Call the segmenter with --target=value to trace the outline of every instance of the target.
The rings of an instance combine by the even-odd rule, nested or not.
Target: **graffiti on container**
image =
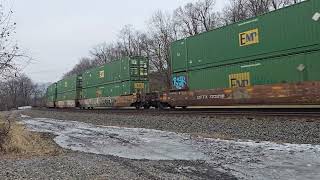
[[[250,86],[250,73],[248,72],[244,72],[246,73],[230,74],[229,77],[229,84],[231,88],[244,87]]]
[[[115,104],[116,100],[115,99],[110,97],[106,97],[104,100],[104,105],[107,106],[113,106]]]
[[[225,99],[226,97],[226,95],[224,94],[219,94],[215,95],[201,95],[197,96],[197,100],[201,100],[212,99]]]
[[[173,84],[174,88],[179,90],[186,89],[187,87],[187,83],[186,76],[176,76],[178,77],[173,77]]]

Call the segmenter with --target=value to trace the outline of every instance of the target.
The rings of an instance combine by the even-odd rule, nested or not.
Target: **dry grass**
[[[42,134],[27,131],[23,125],[19,124],[13,120],[11,120],[10,130],[5,136],[1,137],[2,145],[0,151],[0,155],[5,156],[17,157],[20,156],[34,156],[53,155],[58,155],[61,151],[54,143],[51,139]],[[3,119],[5,118],[0,115],[0,131],[6,127],[7,127],[7,123]]]

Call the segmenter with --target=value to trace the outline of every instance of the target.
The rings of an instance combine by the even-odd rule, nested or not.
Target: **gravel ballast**
[[[28,116],[42,118],[51,118],[63,120],[70,120],[96,124],[96,125],[115,126],[134,128],[141,128],[161,130],[173,132],[184,133],[195,135],[200,135],[206,137],[225,139],[247,139],[257,141],[269,141],[281,143],[306,144],[320,144],[320,118],[280,117],[272,116],[268,117],[258,116],[212,116],[179,115],[161,114],[157,115],[143,114],[116,114],[79,112],[71,112],[48,110],[31,110],[23,112]]]
[[[39,157],[15,160],[9,159],[4,160],[0,158],[0,179],[115,179],[167,179],[236,179],[236,178],[225,173],[214,170],[214,167],[210,166],[203,162],[190,161],[161,161],[133,160],[109,156],[105,156],[76,152],[67,152],[63,155],[52,157]]]

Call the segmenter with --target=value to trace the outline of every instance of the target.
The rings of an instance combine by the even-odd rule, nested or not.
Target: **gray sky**
[[[53,82],[59,80],[61,76],[73,67],[78,61],[80,57],[87,56],[91,48],[100,43],[105,42],[111,42],[115,40],[120,29],[127,24],[132,24],[137,30],[144,30],[146,26],[146,22],[155,11],[160,10],[171,12],[176,8],[183,4],[196,0],[89,0],[14,0],[13,9],[15,13],[14,17],[17,24],[17,34],[16,38],[19,44],[34,58],[34,62],[27,67],[24,72],[37,82]],[[225,1],[221,0],[217,0],[217,8],[221,8]]]

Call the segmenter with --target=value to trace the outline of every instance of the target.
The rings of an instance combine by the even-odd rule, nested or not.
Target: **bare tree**
[[[261,14],[269,12],[270,10],[269,8],[271,4],[271,0],[247,0],[247,9],[249,10],[251,18],[253,16],[257,16]]]
[[[225,25],[229,25],[228,24],[237,22],[249,18],[249,14],[247,10],[246,9],[247,1],[245,0],[230,0],[229,5],[226,6],[223,11],[223,18],[222,18]]]
[[[229,5],[224,8],[223,15],[223,20],[225,25],[232,23],[247,19],[251,17],[257,16],[271,11],[274,10],[303,1],[304,0],[229,0]]]
[[[195,8],[198,14],[197,19],[197,20],[200,24],[201,28],[201,31],[208,31],[216,27],[218,23],[217,21],[217,19],[218,21],[216,13],[213,10],[215,4],[215,0],[201,0],[203,1],[199,1],[195,4]]]
[[[13,37],[16,32],[15,30],[16,26],[16,22],[12,22],[12,18],[13,12],[10,8],[7,11],[8,7],[6,3],[4,2],[6,1],[1,1],[0,4],[0,76],[2,76],[7,75],[11,73],[12,75],[12,71],[17,72],[18,70],[18,64],[17,60],[20,58],[26,58],[26,56],[20,50],[17,43],[14,41]]]
[[[70,71],[64,75],[64,77],[68,77],[68,76],[80,74],[84,72],[89,69],[94,68],[92,67],[97,67],[98,65],[93,63],[92,59],[88,58],[81,58],[78,64],[76,64],[74,68]]]
[[[190,36],[198,34],[201,32],[199,20],[200,18],[197,9],[196,5],[192,3],[189,3],[184,6],[185,7],[180,7],[174,11],[174,18],[175,22],[178,26],[180,29],[180,30],[184,36]]]
[[[274,10],[276,10],[287,6],[290,5],[302,2],[304,0],[271,0],[271,8]]]
[[[153,16],[150,21],[149,25],[149,29],[148,33],[149,37],[148,44],[149,42],[148,51],[148,56],[151,63],[151,67],[156,71],[160,73],[165,75],[166,79],[165,80],[168,90],[171,86],[171,73],[170,50],[170,46],[173,41],[177,40],[178,37],[177,32],[177,28],[176,24],[172,21],[172,17],[170,15],[160,11],[157,11]]]
[[[31,105],[32,99],[32,94],[34,90],[34,84],[30,78],[24,75],[21,75],[21,76],[8,79],[6,81],[2,81],[0,84],[0,95],[1,93],[0,100],[0,109],[3,110],[7,110],[12,108],[16,108],[20,106],[24,106]]]
[[[109,61],[108,56],[108,54],[107,54],[109,50],[107,45],[106,43],[102,43],[98,45],[93,48],[90,52],[91,56],[93,56],[93,60],[94,59],[96,63],[100,64],[104,64],[108,62]]]
[[[43,84],[38,83],[34,84],[33,83],[31,97],[32,100],[31,105],[34,107],[40,107],[45,106],[46,98],[45,99],[46,94],[47,84]]]

